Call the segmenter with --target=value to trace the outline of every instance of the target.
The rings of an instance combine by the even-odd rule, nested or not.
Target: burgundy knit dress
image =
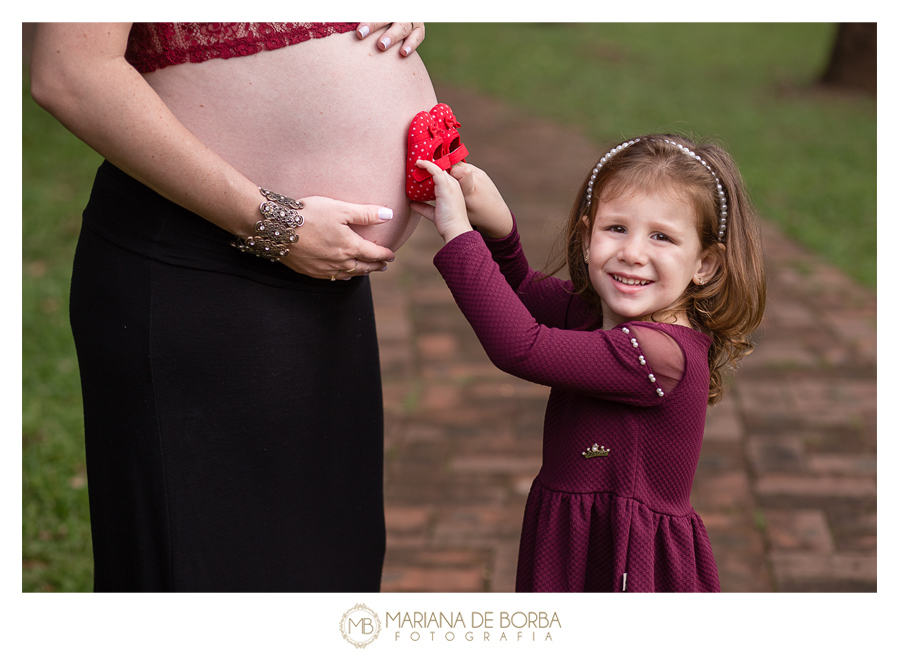
[[[705,527],[690,503],[690,493],[702,443],[709,383],[707,352],[711,342],[704,334],[684,326],[630,321],[609,330],[584,330],[591,317],[587,304],[571,291],[571,284],[555,278],[536,280],[538,273],[529,268],[515,228],[505,239],[487,241],[474,231],[456,237],[436,254],[434,261],[494,365],[523,379],[552,387],[545,416],[542,467],[533,484],[525,510],[518,564],[516,591],[563,592],[587,591],[672,592],[719,591],[718,574]]]

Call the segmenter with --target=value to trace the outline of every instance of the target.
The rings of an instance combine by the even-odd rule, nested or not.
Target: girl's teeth
[[[645,281],[632,279],[628,279],[617,276],[613,276],[616,280],[629,285],[644,285],[648,282]]]

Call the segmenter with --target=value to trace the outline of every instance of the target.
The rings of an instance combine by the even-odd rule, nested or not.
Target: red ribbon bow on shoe
[[[441,103],[436,105],[428,112],[419,112],[414,118],[410,127],[408,139],[408,156],[406,194],[411,200],[426,201],[435,199],[433,178],[427,171],[416,166],[417,160],[427,160],[435,163],[443,170],[447,170],[458,162],[464,162],[468,152],[460,137],[457,128],[461,125],[454,115],[450,107]]]

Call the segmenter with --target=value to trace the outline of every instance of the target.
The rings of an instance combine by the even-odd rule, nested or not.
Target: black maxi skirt
[[[383,500],[383,414],[378,351],[370,284],[365,276],[345,282],[314,279],[232,248],[230,234],[167,200],[106,162],[99,169],[84,219],[74,262],[70,311],[83,389],[87,466],[95,571],[94,591],[379,591],[385,544]]]

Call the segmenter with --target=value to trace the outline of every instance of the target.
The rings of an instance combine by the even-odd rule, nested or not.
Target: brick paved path
[[[758,349],[745,360],[726,400],[711,411],[691,500],[709,530],[724,592],[805,591],[876,591],[876,296],[787,240],[768,223],[763,232],[769,269],[769,298],[765,322],[756,335]],[[442,243],[431,225],[424,221],[387,272],[373,277],[384,380],[386,423],[386,504],[388,543],[382,591],[451,592],[513,592],[521,515],[530,483],[540,467],[542,417],[549,389],[510,377],[491,365],[431,261]],[[438,89],[438,98],[454,107],[473,163],[489,172],[515,213],[531,264],[540,267],[571,201],[578,179],[596,160],[600,148],[575,132],[482,97],[455,89]]]

